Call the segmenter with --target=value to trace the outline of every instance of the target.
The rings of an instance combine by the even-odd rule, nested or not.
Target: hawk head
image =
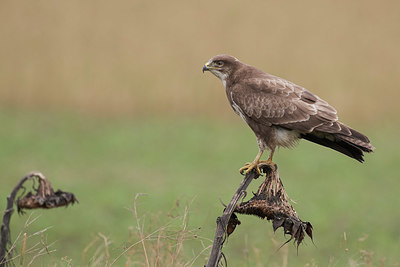
[[[224,82],[225,82],[227,77],[237,68],[240,63],[239,60],[232,56],[228,55],[217,55],[210,59],[203,67],[202,71],[209,71]]]

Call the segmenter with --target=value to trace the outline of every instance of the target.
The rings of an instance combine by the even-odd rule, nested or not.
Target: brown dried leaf
[[[241,223],[235,213],[232,213],[232,214],[228,222],[227,228],[227,232],[228,236],[233,233],[237,225],[240,225]]]

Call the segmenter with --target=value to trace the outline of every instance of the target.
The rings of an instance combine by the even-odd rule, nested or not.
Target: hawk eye
[[[217,67],[222,67],[224,65],[223,61],[219,60],[220,61],[216,61],[215,64]]]

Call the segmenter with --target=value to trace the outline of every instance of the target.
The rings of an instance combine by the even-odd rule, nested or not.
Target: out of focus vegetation
[[[319,94],[336,106],[346,120],[378,121],[389,114],[397,113],[398,81],[400,66],[399,1],[300,1],[254,1],[250,3],[239,1],[169,1],[163,2],[141,1],[43,1],[27,2],[3,1],[0,11],[0,32],[1,36],[0,53],[0,101],[3,106],[47,110],[71,110],[103,116],[159,116],[166,113],[176,115],[183,113],[195,116],[202,114],[213,116],[218,112],[223,112],[225,117],[232,117],[231,111],[226,105],[222,87],[213,77],[201,75],[202,64],[215,54],[226,53],[234,55],[244,62],[257,66],[266,71],[291,80]]]
[[[36,264],[64,263],[81,264],[84,251],[84,262],[105,261],[107,254],[101,246],[102,237],[87,248],[101,234],[112,241],[108,248],[112,260],[140,238],[135,235],[136,219],[130,210],[136,193],[148,193],[138,199],[138,213],[146,231],[150,233],[171,221],[173,226],[185,224],[185,241],[179,254],[179,264],[192,262],[211,241],[215,228],[215,218],[223,211],[218,196],[227,202],[241,180],[237,170],[244,162],[253,159],[257,150],[254,136],[229,107],[221,83],[214,77],[200,73],[203,63],[216,54],[227,53],[273,74],[289,79],[316,93],[336,107],[342,121],[367,134],[378,149],[362,165],[335,152],[304,142],[295,150],[280,150],[275,158],[288,194],[297,202],[294,206],[302,219],[311,221],[315,229],[315,247],[311,242],[299,248],[299,256],[291,245],[275,252],[284,239],[280,231],[273,236],[271,224],[253,218],[241,216],[242,223],[231,237],[224,250],[232,265],[269,266],[327,265],[331,263],[338,266],[365,263],[394,265],[399,263],[398,248],[400,234],[398,226],[399,151],[398,137],[400,133],[399,106],[400,48],[400,1],[362,1],[203,1],[199,2],[181,1],[154,2],[150,1],[39,1],[29,2],[3,1],[0,10],[0,167],[1,171],[0,210],[5,209],[5,198],[17,181],[29,171],[40,170],[52,181],[53,186],[75,193],[81,204],[66,209],[35,211],[32,217],[41,216],[24,230],[25,217],[14,216],[12,222],[13,240],[21,230],[33,233],[51,226],[44,238],[57,251],[37,259]],[[156,243],[172,256],[182,240],[178,231],[170,243]],[[145,262],[140,245],[135,248],[131,263]],[[202,265],[209,252],[205,251],[195,260],[194,266]],[[187,221],[175,218],[187,214]],[[117,266],[128,260],[125,256]]]

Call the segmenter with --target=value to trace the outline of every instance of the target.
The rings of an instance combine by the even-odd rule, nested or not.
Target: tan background
[[[320,95],[339,110],[340,117],[349,120],[361,120],[369,124],[389,114],[397,114],[400,110],[398,106],[400,66],[400,30],[399,1],[156,1],[3,1],[0,10],[0,105],[7,107],[29,109],[62,110],[109,116],[175,115],[182,112],[186,115],[214,116],[215,112],[223,112],[217,118],[229,118],[234,116],[227,104],[221,84],[213,77],[201,73],[202,64],[217,53],[229,53],[249,64],[255,65],[266,71],[293,81]]]

